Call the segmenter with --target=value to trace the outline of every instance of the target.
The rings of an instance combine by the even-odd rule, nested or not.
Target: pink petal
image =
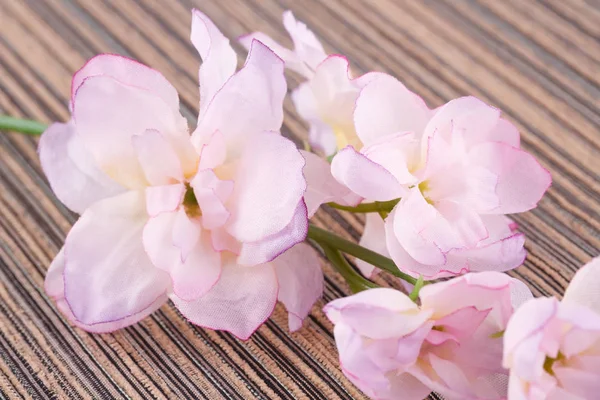
[[[573,368],[565,368],[555,367],[553,370],[562,387],[572,395],[577,396],[581,399],[591,399],[596,398],[600,389],[600,381],[598,378],[598,370],[594,371],[584,371]]]
[[[260,42],[254,41],[244,67],[230,78],[216,94],[199,120],[197,129],[192,136],[192,141],[198,149],[218,130],[222,133],[228,148],[228,155],[233,156],[239,153],[246,143],[254,134],[265,131],[279,131],[283,120],[283,100],[288,88],[283,73],[284,68],[283,63],[271,50]]]
[[[551,174],[540,165],[534,157],[524,151],[502,143],[484,143],[473,147],[469,155],[470,162],[488,169],[499,177],[496,188],[496,192],[501,204],[487,213],[495,214],[507,214],[527,211],[535,207],[551,183]]]
[[[369,356],[365,350],[363,340],[360,335],[355,332],[348,326],[342,323],[336,324],[333,332],[340,360],[340,366],[346,377],[368,396],[372,398],[386,398],[389,386],[389,382],[385,374],[373,360]]]
[[[220,31],[208,17],[196,9],[192,9],[192,18],[191,39],[192,43],[200,55],[203,61],[199,71],[200,93],[200,119],[204,115],[208,106],[218,91],[222,88],[225,83],[235,72],[237,65],[237,57],[235,52],[230,45],[229,41]]]
[[[227,149],[224,137],[219,131],[215,131],[207,143],[202,147],[201,152],[200,160],[198,168],[201,170],[206,169],[213,169],[221,165],[225,162],[227,154]]]
[[[181,163],[176,152],[171,146],[168,140],[158,130],[149,129],[140,134],[132,137],[132,144],[142,169],[148,182],[153,185],[167,185],[176,181],[182,181],[184,177]]]
[[[518,129],[508,120],[500,118],[494,127],[485,134],[474,137],[471,138],[471,145],[484,142],[501,142],[516,148],[520,148],[520,135]]]
[[[181,205],[185,190],[185,185],[177,183],[179,184],[160,186],[153,186],[145,188],[146,200],[146,209],[148,214],[152,217],[164,212],[171,212],[176,210]]]
[[[431,112],[420,97],[410,91],[401,83],[390,75],[381,74],[363,88],[357,100],[354,118],[357,134],[365,145],[376,141],[381,137],[391,134],[405,132],[413,132],[420,136],[431,117]]]
[[[143,242],[148,255],[156,267],[166,271],[171,275],[174,295],[186,301],[193,301],[206,294],[218,281],[221,271],[221,254],[213,250],[209,236],[205,230],[204,236],[200,231],[199,221],[191,221],[187,223],[196,225],[193,235],[198,239],[188,252],[187,257],[183,257],[182,248],[176,245],[173,239],[175,235],[175,228],[181,229],[181,215],[186,213],[182,210],[177,213],[167,213],[161,214],[149,220],[144,229],[143,236]]]
[[[327,156],[334,154],[337,150],[337,142],[336,135],[331,125],[326,122],[322,119],[316,97],[313,91],[313,87],[308,81],[300,84],[297,88],[292,91],[291,97],[297,112],[309,125],[309,142],[312,148]]]
[[[106,333],[118,330],[134,324],[151,314],[163,305],[168,299],[166,293],[160,296],[151,304],[143,310],[137,313],[119,320],[88,325],[82,323],[77,320],[67,302],[64,295],[64,281],[63,277],[65,264],[64,249],[62,248],[53,261],[46,275],[45,286],[46,293],[53,298],[57,305],[57,308],[64,314],[67,319],[80,328],[93,333]]]
[[[450,223],[437,209],[426,201],[419,190],[413,189],[407,196],[403,197],[395,209],[395,214],[393,219],[394,233],[398,240],[409,254],[420,263],[443,266],[446,262],[445,254],[452,249],[462,247],[462,243],[455,229]]]
[[[415,134],[411,132],[400,133],[388,135],[373,143],[363,148],[360,152],[366,157],[373,162],[380,165],[390,172],[397,180],[400,184],[410,186],[418,183],[418,178],[410,171],[414,169],[418,162],[415,156],[418,152],[419,144]]]
[[[329,319],[335,324],[343,323],[349,326],[360,335],[375,339],[397,338],[408,334],[419,328],[431,316],[431,312],[419,310],[418,306],[403,293],[393,289],[383,288],[367,290],[345,298],[337,299],[327,304],[324,310]]]
[[[190,253],[194,248],[200,238],[203,229],[196,219],[188,217],[184,209],[179,209],[173,223],[172,234],[172,243],[180,250],[181,260],[185,261],[188,257]]]
[[[292,12],[286,10],[283,14],[283,24],[293,41],[295,49],[294,50],[298,55],[300,59],[306,63],[311,69],[315,69],[319,63],[325,59],[326,55],[322,45],[311,30],[303,23],[296,20]]]
[[[492,308],[481,310],[473,306],[460,308],[444,317],[439,319],[435,322],[436,326],[443,327],[443,331],[452,334],[460,340],[469,340],[474,333],[488,316]]]
[[[78,322],[87,325],[111,323],[123,320],[131,321],[131,317],[154,307],[169,289],[169,279],[165,273],[154,267],[147,255],[142,244],[142,231],[146,220],[143,196],[138,192],[128,192],[121,195],[98,202],[86,210],[70,231],[65,243],[65,255],[66,263],[64,269],[65,298]]]
[[[64,297],[64,276],[63,278],[65,262],[64,251],[64,246],[57,254],[53,260],[47,271],[44,283],[44,288],[48,296],[56,299]]]
[[[426,128],[424,138],[433,136],[436,131],[447,133],[454,131],[460,131],[464,136],[468,147],[484,141],[489,141],[494,136],[489,133],[496,131],[500,115],[500,111],[488,105],[475,97],[469,96],[452,100],[438,109]]]
[[[381,201],[386,201],[398,198],[405,194],[405,189],[399,183],[395,177],[386,169],[377,163],[373,162],[350,146],[348,146],[337,153],[332,162],[331,167],[331,171],[336,180],[347,187],[358,195],[370,200]]]
[[[563,302],[577,303],[587,307],[595,311],[600,314],[600,257],[596,257],[579,269],[569,284],[569,285],[565,292]]]
[[[279,289],[278,300],[284,304],[289,314],[289,328],[292,332],[301,328],[302,322],[310,312],[313,305],[323,294],[323,274],[319,260],[315,250],[308,245],[303,243],[299,243],[276,258],[272,262],[275,268],[279,285]]]
[[[422,307],[435,310],[435,317],[439,318],[450,314],[465,307],[473,307],[481,311],[495,308],[494,316],[497,320],[499,326],[504,326],[512,314],[514,308],[513,303],[513,293],[523,289],[518,281],[505,274],[491,271],[466,274],[447,281],[425,286],[420,293]],[[526,288],[529,299],[533,296]]]
[[[255,32],[239,37],[238,40],[246,50],[249,50],[254,40],[261,42],[277,54],[285,63],[285,67],[298,73],[309,79],[313,72],[295,52],[284,47],[267,35],[261,32]]]
[[[317,136],[322,137],[317,146],[325,145],[325,141],[330,142],[323,135],[333,135],[335,146],[327,155],[332,154],[335,150],[351,145],[357,150],[362,147],[362,143],[358,137],[354,128],[353,115],[358,95],[360,90],[359,81],[351,79],[348,60],[344,57],[337,55],[331,55],[319,64],[312,79],[306,83],[312,93],[312,99],[302,91],[292,97],[301,116],[311,124],[311,144]],[[298,103],[304,99],[307,104]]]
[[[220,279],[212,289],[202,297],[194,301],[187,302],[175,296],[171,296],[171,299],[184,316],[192,323],[211,329],[228,331],[244,341],[269,318],[277,302],[278,290],[277,278],[273,266],[269,264],[258,265],[253,267],[241,267],[230,258],[225,259]]]
[[[468,207],[449,201],[441,201],[436,204],[436,208],[440,213],[452,226],[454,230],[464,244],[469,247],[475,246],[483,240],[488,238],[489,234],[487,230],[483,219],[474,211]]]
[[[222,228],[217,228],[210,231],[212,240],[212,244],[215,251],[228,251],[234,254],[239,255],[241,248],[241,244],[232,236],[227,233],[225,229],[221,227]]]
[[[78,134],[102,170],[116,181],[129,188],[140,188],[148,185],[132,144],[132,136],[141,134],[148,129],[156,129],[164,134],[177,135],[187,135],[187,122],[179,113],[175,113],[161,97],[149,91],[122,83],[108,76],[93,76],[85,80],[78,89],[74,99],[73,116]]]
[[[95,202],[118,194],[126,190],[102,172],[75,132],[73,122],[67,124],[57,123],[52,124],[42,135],[39,142],[39,154],[42,167],[53,191],[60,201],[73,211],[80,214],[87,208]]]
[[[237,165],[234,190],[228,203],[228,208],[231,213],[231,218],[227,224],[227,231],[241,242],[256,242],[277,234],[287,227],[297,213],[297,209],[306,189],[306,182],[302,173],[305,161],[293,142],[274,132],[266,132],[254,135],[246,146]],[[279,253],[288,247],[280,249]]]
[[[359,243],[359,245],[374,251],[389,258],[389,253],[387,249],[386,242],[384,220],[376,213],[368,213],[366,216],[366,221],[364,231]],[[379,271],[373,265],[369,264],[362,260],[356,259],[356,265],[363,275],[369,278],[376,272]]]
[[[524,351],[532,354],[526,358],[533,361],[539,349],[526,346],[520,346],[525,340],[534,335],[541,332],[558,311],[558,301],[554,298],[536,298],[527,302],[517,309],[508,322],[503,338],[504,342],[504,359],[503,363],[505,367],[514,367],[512,360],[517,347],[519,347],[519,353]]]
[[[525,238],[523,234],[519,233],[515,233],[511,235],[495,241],[485,241],[475,248],[454,250],[449,253],[447,257],[447,265],[450,270],[455,269],[452,265],[461,266],[467,270],[474,271],[496,271],[503,272],[521,266],[526,256],[524,245]]]
[[[174,114],[179,112],[179,98],[176,90],[161,73],[138,62],[120,55],[108,54],[101,54],[92,58],[78,71],[74,74],[71,89],[71,100],[73,103],[77,91],[86,79],[95,76],[105,76],[110,77],[124,84],[134,86],[154,94],[162,99]]]
[[[300,150],[300,151],[306,162],[303,171],[307,184],[307,188],[304,197],[307,206],[309,219],[313,216],[322,204],[329,202],[335,202],[339,204],[353,206],[357,205],[361,199],[347,188],[336,181],[331,173],[330,164],[315,154]]]
[[[390,377],[391,388],[390,386],[390,397],[381,397],[381,399],[387,399],[392,400],[400,398],[404,400],[421,400],[427,397],[431,393],[431,389],[426,386],[413,376],[406,373],[393,376]]]
[[[212,170],[202,170],[191,180],[190,184],[194,191],[195,196],[202,213],[202,224],[205,229],[214,229],[223,226],[230,217],[230,213],[225,206],[225,204],[233,190],[234,185],[232,181],[220,181]]]
[[[238,264],[250,266],[265,263],[271,261],[288,249],[297,244],[305,240],[308,230],[308,221],[306,205],[302,199],[298,204],[295,213],[286,227],[278,232],[255,242],[243,242],[237,260]]]

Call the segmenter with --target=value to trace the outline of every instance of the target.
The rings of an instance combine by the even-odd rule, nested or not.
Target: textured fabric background
[[[276,0],[197,0],[0,0],[0,110],[4,113],[47,121],[66,120],[71,75],[91,56],[104,52],[125,54],[161,71],[178,89],[184,114],[194,121],[198,102],[197,72],[199,58],[188,40],[192,6],[202,9],[230,38],[259,29],[288,44],[281,22],[281,12],[290,8],[322,39],[328,51],[347,55],[357,74],[373,69],[393,73],[433,107],[459,95],[472,94],[502,109],[522,132],[522,142],[553,174],[554,184],[535,211],[514,217],[527,237],[528,260],[514,274],[528,282],[535,294],[561,294],[577,268],[600,252],[599,186],[600,160],[600,3],[596,0],[510,1],[482,0],[368,0]],[[303,330],[291,335],[287,332],[287,315],[279,305],[270,320],[246,343],[227,334],[204,330],[188,324],[169,304],[141,323],[114,334],[92,335],[68,325],[41,288],[45,272],[76,217],[55,200],[41,171],[36,152],[37,138],[0,132],[0,397],[12,399],[27,398],[210,398],[358,399],[363,397],[340,373],[330,325],[321,311],[323,303],[350,291],[327,265],[325,299],[316,305]],[[359,239],[363,218],[325,209],[318,213],[316,222],[353,239]],[[307,132],[287,100],[284,134],[298,142]],[[394,284],[384,276],[377,283]]]

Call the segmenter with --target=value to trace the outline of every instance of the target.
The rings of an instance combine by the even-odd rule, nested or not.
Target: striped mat
[[[49,122],[66,120],[71,75],[89,58],[101,52],[121,53],[160,70],[180,92],[184,115],[194,121],[198,102],[197,71],[199,59],[188,40],[192,7],[202,9],[231,39],[253,30],[263,31],[286,44],[290,44],[281,24],[281,13],[289,8],[322,39],[328,52],[346,54],[357,74],[376,69],[393,74],[435,107],[457,96],[472,94],[503,110],[522,132],[522,144],[553,173],[553,186],[536,210],[515,217],[526,237],[529,255],[524,265],[513,273],[528,282],[535,294],[561,294],[578,267],[600,252],[599,184],[600,162],[600,3],[595,0],[455,0],[273,0],[121,0],[0,0],[0,112]],[[300,332],[288,334],[286,313],[279,305],[271,319],[247,342],[190,325],[170,303],[137,325],[112,334],[92,335],[75,328],[65,321],[42,289],[45,272],[77,216],[69,212],[53,196],[42,173],[36,153],[37,138],[1,132],[0,141],[0,398],[67,399],[200,399],[360,399],[364,396],[340,373],[330,325],[321,310],[324,303],[349,293],[348,288],[325,262],[326,291]],[[317,214],[315,222],[355,241],[359,238],[364,218],[325,208]],[[300,144],[307,130],[287,100],[283,134]],[[380,285],[397,285],[385,275],[376,279]],[[290,88],[299,83],[291,75]]]

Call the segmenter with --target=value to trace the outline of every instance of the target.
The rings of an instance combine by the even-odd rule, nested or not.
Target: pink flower
[[[498,334],[502,332],[515,308],[531,297],[531,293],[523,283],[499,272],[470,273],[445,282],[425,286],[420,292],[421,306],[416,305],[405,294],[390,288],[371,289],[346,298],[335,300],[325,307],[326,314],[335,325],[334,334],[344,374],[360,389],[372,399],[386,399],[421,400],[433,390],[449,399],[499,399],[506,396],[507,371],[502,368],[502,340]]]
[[[352,80],[347,59],[338,55],[328,56],[316,36],[301,22],[297,21],[290,10],[283,13],[283,23],[294,43],[294,51],[285,48],[264,33],[258,32],[243,36],[238,40],[249,50],[254,40],[259,40],[270,48],[285,61],[286,67],[302,75],[307,80],[292,92],[292,99],[298,112],[310,125],[309,139],[311,146],[328,156],[349,144],[361,147],[354,128],[353,117],[354,106],[360,89],[376,75],[368,74]],[[307,190],[305,198],[310,217],[316,212],[321,204],[328,202],[336,202],[340,204],[354,206],[360,202],[361,198],[336,181],[331,174],[329,163],[312,153],[303,151],[306,164],[304,171],[307,182]]]
[[[579,400],[598,398],[600,388],[600,257],[593,260],[578,271],[569,285],[561,303],[555,297],[532,299],[523,305],[509,321],[504,337],[504,366],[510,369],[509,399],[514,400],[560,399]]]
[[[241,37],[239,42],[249,49],[253,39],[260,40],[278,54],[286,63],[286,67],[302,75],[307,80],[292,92],[292,99],[300,116],[310,124],[309,139],[311,146],[329,156],[349,144],[359,149],[362,145],[354,129],[353,114],[355,103],[361,88],[377,74],[369,74],[353,79],[350,72],[348,60],[340,55],[327,55],[318,39],[302,22],[296,20],[290,10],[283,13],[283,24],[294,42],[294,50],[292,51],[282,46],[263,33],[257,32]]]
[[[385,235],[388,252],[400,268],[415,276],[422,275],[430,279],[473,271],[489,270],[504,271],[520,265],[525,256],[523,235],[515,232],[515,224],[503,215],[533,209],[551,183],[551,176],[531,155],[519,148],[519,133],[511,123],[500,117],[500,111],[472,97],[458,98],[435,110],[429,110],[423,101],[392,77],[380,74],[363,88],[357,101],[354,119],[358,136],[365,145],[359,152],[350,146],[337,153],[332,162],[332,173],[338,181],[369,201],[387,201],[402,198],[385,220]],[[380,227],[370,230],[375,237],[366,242],[378,241],[383,235]]]
[[[244,67],[235,73],[237,58],[228,41],[206,16],[194,10],[191,39],[204,61],[199,71],[201,100],[198,124],[192,135],[179,111],[179,99],[174,87],[158,72],[121,56],[101,55],[90,60],[73,78],[71,105],[73,116],[69,124],[54,123],[43,135],[39,146],[42,165],[55,193],[68,207],[82,215],[66,238],[65,245],[52,264],[47,275],[46,289],[61,309],[76,325],[93,332],[108,332],[135,323],[171,299],[187,319],[194,324],[229,331],[244,340],[268,318],[279,298],[290,311],[290,329],[297,329],[322,291],[322,274],[316,254],[303,242],[308,228],[307,210],[303,197],[306,187],[303,171],[305,161],[293,143],[278,133],[283,119],[282,103],[286,92],[282,61],[262,43],[254,41]]]

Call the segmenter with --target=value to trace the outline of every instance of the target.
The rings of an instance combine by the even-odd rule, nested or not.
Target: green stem
[[[345,258],[339,251],[332,247],[324,244],[320,244],[327,258],[334,267],[342,276],[345,279],[353,293],[357,293],[369,289],[378,287],[377,285],[363,277],[355,271]]]
[[[351,206],[346,206],[335,203],[327,203],[330,207],[340,210],[347,211],[357,213],[363,213],[378,212],[381,216],[384,212],[386,216],[391,211],[401,199],[395,199],[390,201],[378,202],[378,201],[370,203],[363,203],[353,207]]]
[[[0,130],[4,130],[17,132],[32,135],[40,135],[44,132],[47,127],[45,124],[36,121],[12,117],[5,115],[0,115]]]
[[[414,302],[418,298],[420,290],[424,285],[424,280],[422,275],[420,275],[416,282],[412,291],[409,295],[409,298]]]
[[[360,259],[390,273],[395,276],[404,280],[416,286],[417,280],[411,276],[400,271],[392,260],[380,254],[363,247],[338,236],[332,233],[317,227],[311,224],[308,230],[308,237],[321,245],[329,246]]]

